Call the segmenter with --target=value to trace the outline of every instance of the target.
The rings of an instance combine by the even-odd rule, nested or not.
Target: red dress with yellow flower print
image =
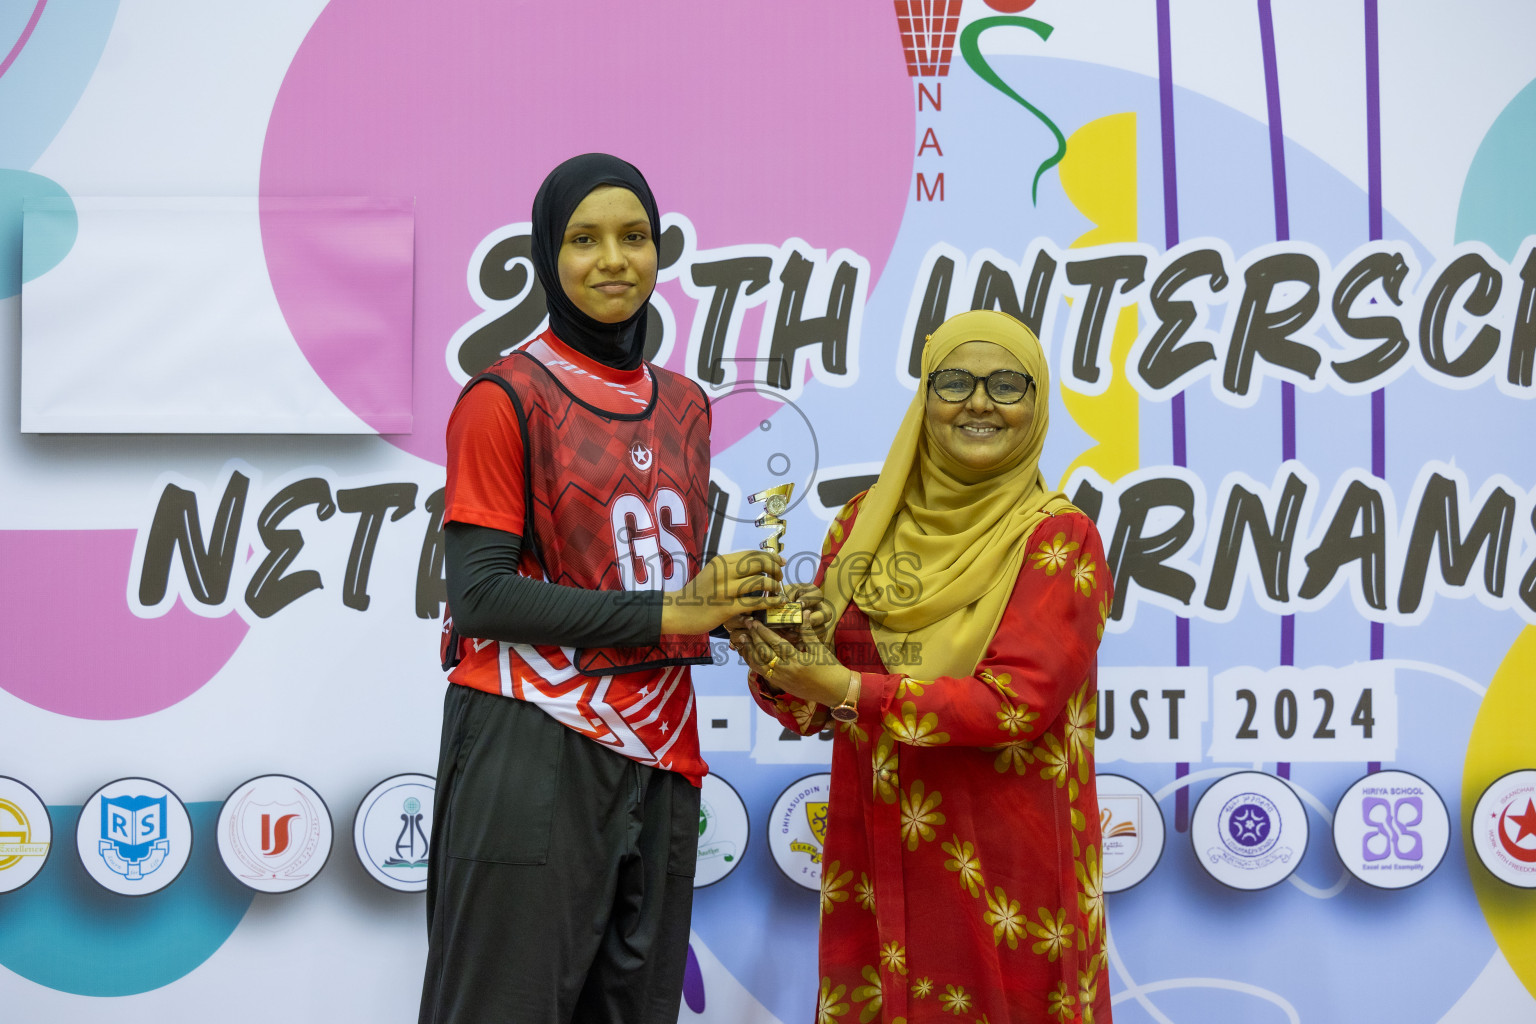
[[[920,679],[890,671],[879,657],[866,615],[852,604],[837,625],[833,641],[840,661],[864,674],[856,722],[833,724],[824,707],[787,695],[768,697],[753,683],[758,703],[786,725],[808,735],[836,724],[830,805],[822,872],[817,1024],[954,1022],[1110,1024],[1100,832],[1092,751],[1096,714],[1096,653],[1109,607],[1112,587],[1095,526],[1085,515],[1072,513],[1049,517],[1035,530],[1009,604],[984,657],[971,678]],[[823,551],[818,584],[857,515],[858,497],[838,515]]]

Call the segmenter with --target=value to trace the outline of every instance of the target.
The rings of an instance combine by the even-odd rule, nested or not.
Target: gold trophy
[[[752,504],[763,503],[764,511],[755,521],[754,525],[769,529],[769,535],[760,545],[761,549],[778,554],[782,554],[782,539],[787,527],[787,521],[780,517],[788,510],[794,487],[794,483],[786,483],[763,490],[749,496],[747,500]],[[798,602],[789,602],[761,613],[762,621],[771,628],[799,626],[803,620],[803,606]]]

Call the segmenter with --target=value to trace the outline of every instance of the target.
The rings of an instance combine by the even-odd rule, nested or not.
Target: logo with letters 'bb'
[[[106,889],[125,895],[143,895],[163,889],[177,878],[189,859],[192,839],[190,822],[184,804],[167,787],[148,779],[120,779],[103,787],[84,804],[77,828],[77,848],[87,873]]]

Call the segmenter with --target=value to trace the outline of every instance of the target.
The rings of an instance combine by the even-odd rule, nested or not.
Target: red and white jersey
[[[700,568],[706,530],[709,462],[709,411],[701,388],[679,375],[643,364],[636,371],[618,371],[586,359],[546,333],[497,363],[467,388],[450,420],[448,485],[444,521],[469,522],[517,533],[524,538],[520,570],[524,575],[581,588],[634,591],[681,588]],[[708,769],[699,752],[689,665],[708,660],[707,641],[701,637],[665,637],[651,647],[582,649],[465,639],[449,681],[539,704],[558,721],[632,759],[679,772],[698,785]]]

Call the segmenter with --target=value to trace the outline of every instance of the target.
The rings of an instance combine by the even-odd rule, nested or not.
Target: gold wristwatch
[[[840,722],[851,722],[856,720],[858,716],[857,705],[861,688],[861,677],[859,672],[850,670],[849,684],[842,703],[830,709],[830,714],[832,718]]]

